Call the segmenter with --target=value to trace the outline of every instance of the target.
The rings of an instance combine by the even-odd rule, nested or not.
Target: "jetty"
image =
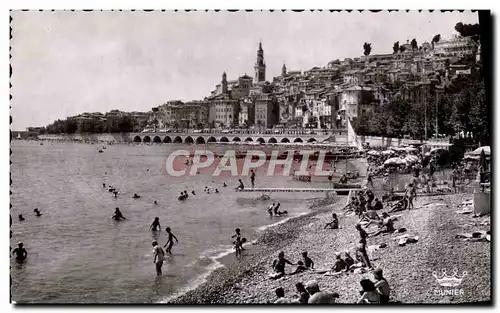
[[[236,189],[237,192],[245,192],[250,193],[254,192],[261,193],[264,195],[277,192],[282,193],[291,193],[289,192],[298,193],[296,192],[305,193],[325,193],[328,198],[328,194],[334,192],[338,195],[348,195],[352,191],[363,190],[360,188],[343,189],[325,188],[246,188],[242,189]]]

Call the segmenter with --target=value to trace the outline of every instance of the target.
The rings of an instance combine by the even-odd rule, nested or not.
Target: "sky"
[[[442,40],[456,34],[454,27],[457,22],[478,23],[477,12],[378,12],[280,12],[187,12],[99,11],[91,12],[51,11],[12,11],[12,55],[11,102],[12,130],[22,130],[30,126],[45,126],[56,120],[86,112],[106,112],[113,109],[128,111],[147,111],[170,100],[200,100],[207,96],[221,80],[222,74],[225,70],[230,81],[245,73],[253,77],[258,45],[262,41],[267,68],[266,79],[272,81],[272,77],[280,75],[284,61],[289,70],[306,70],[316,66],[325,66],[330,60],[362,56],[364,41],[372,44],[372,54],[391,53],[394,41],[402,43],[415,38],[419,44],[431,41],[434,35],[441,34]]]

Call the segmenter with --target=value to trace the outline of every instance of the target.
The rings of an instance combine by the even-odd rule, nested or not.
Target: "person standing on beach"
[[[255,173],[253,169],[251,170],[251,174],[250,178],[252,187],[253,189],[255,185],[254,186],[255,182]]]
[[[168,235],[168,239],[167,242],[164,247],[167,247],[165,251],[171,254],[172,254],[171,249],[174,244],[173,239],[175,239],[178,244],[178,240],[175,235],[171,233],[171,229],[168,227],[167,226],[166,231]],[[167,246],[168,244],[168,248]]]
[[[156,269],[157,274],[158,276],[162,275],[162,266],[164,261],[165,255],[165,253],[161,247],[161,245],[160,247],[155,239],[152,243],[154,251],[154,262]]]

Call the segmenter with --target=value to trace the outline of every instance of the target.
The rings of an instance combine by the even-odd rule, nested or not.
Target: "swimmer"
[[[22,214],[18,214],[20,215],[18,217],[19,221],[24,221],[25,219]]]
[[[114,197],[117,198],[118,191],[113,191]]]
[[[218,189],[215,189],[215,193],[219,193]]]
[[[122,219],[126,219],[122,214],[119,208],[117,207],[116,206],[115,211],[111,218],[117,221],[121,220]]]
[[[38,209],[39,208],[35,208],[34,211],[36,216],[38,217],[42,216],[42,215]]]
[[[24,249],[23,244],[24,243],[20,242],[18,243],[18,247],[13,250],[12,253],[12,254],[16,254],[16,261],[18,262],[22,262],[26,260],[27,256],[27,252],[25,248]]]
[[[171,234],[171,230],[168,226],[166,229],[166,231],[169,237],[168,238],[167,242],[164,247],[167,247],[166,252],[172,254],[171,250],[173,245],[174,245],[173,239],[175,239],[178,244],[178,240],[176,237],[172,232]],[[168,248],[167,246],[168,244]]]
[[[161,247],[161,245],[160,247],[155,239],[152,243],[152,244],[154,248],[154,262],[156,269],[157,274],[158,276],[162,275],[162,271],[161,269],[164,261],[165,255],[165,253]]]
[[[106,184],[104,183],[102,183],[103,188],[106,188]]]
[[[183,192],[181,192],[179,197],[178,198],[179,201],[184,201],[186,199]]]
[[[154,204],[157,205],[158,205],[157,201],[155,199]]]
[[[150,227],[150,230],[155,231],[161,231],[161,226],[159,221],[159,217],[155,217],[154,221],[153,222]]]
[[[147,171],[149,171],[149,168],[147,168]]]
[[[140,198],[140,196],[135,193],[134,192],[133,198],[136,199]]]
[[[195,191],[193,189],[192,194],[192,195],[196,195]]]
[[[184,194],[185,198],[187,199],[188,198],[188,194],[186,190],[185,189]]]
[[[226,182],[223,182],[222,186],[224,187],[228,187],[227,186]]]

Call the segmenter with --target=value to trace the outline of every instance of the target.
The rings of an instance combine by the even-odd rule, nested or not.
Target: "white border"
[[[138,1],[124,0],[106,1],[100,0],[72,1],[23,1],[5,0],[0,3],[2,23],[0,29],[2,46],[0,60],[4,60],[1,64],[2,80],[0,86],[2,93],[0,98],[7,102],[9,93],[8,84],[8,59],[9,36],[8,31],[9,9],[139,9],[182,9],[186,8],[199,9],[284,9],[303,8],[328,9],[332,8],[339,9],[419,9],[423,8],[444,9],[491,9],[493,14],[498,13],[498,1],[479,0],[471,1],[456,0],[450,1],[421,0],[412,2],[395,0],[387,1],[352,0],[335,2],[314,0],[300,1],[293,0],[279,1],[260,0],[244,1],[199,0],[169,1],[156,1],[146,0]],[[0,108],[2,120],[0,132],[0,145],[3,149],[0,155],[0,176],[1,200],[6,227],[8,216],[6,212],[9,208],[9,156],[8,152],[9,146],[8,125],[9,107],[5,102]],[[6,228],[2,228],[4,235],[0,236],[2,253],[1,263],[1,300],[2,312],[15,310],[9,302],[9,267],[10,262],[6,257],[9,244]],[[362,308],[356,307],[347,308],[332,308],[337,311],[358,311]],[[437,308],[421,307],[416,310],[437,311]],[[285,308],[269,308],[259,307],[258,310],[282,310]],[[439,307],[440,310],[445,309],[456,310],[460,307]],[[494,90],[499,90],[500,84],[497,78]],[[91,308],[96,312],[104,311],[104,308]],[[174,311],[182,309],[169,307],[164,309]],[[108,310],[119,310],[123,307],[108,308]],[[495,33],[495,43],[499,42],[497,33]],[[381,310],[371,306],[369,310]],[[134,308],[133,311],[139,312],[141,308]],[[498,43],[495,48],[498,56]],[[72,308],[60,308],[64,310],[69,310]],[[186,308],[191,311],[195,308]],[[53,308],[47,308],[43,310],[50,310]],[[473,309],[469,307],[465,309]]]

